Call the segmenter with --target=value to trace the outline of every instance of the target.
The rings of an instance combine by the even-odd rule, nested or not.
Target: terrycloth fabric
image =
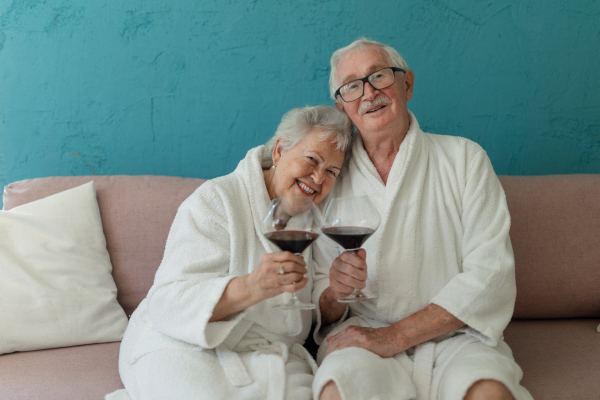
[[[494,379],[504,384],[511,392],[516,400],[532,398],[528,391],[519,384],[522,377],[522,370],[515,362],[508,346],[502,341],[495,347],[487,346],[476,338],[465,334],[460,334],[441,341],[429,341],[390,358],[382,358],[364,349],[352,347],[334,352],[325,358],[318,370],[313,385],[313,398],[318,400],[318,395],[327,382],[334,381],[339,389],[343,400],[383,399],[406,400],[462,400],[471,386],[476,382],[483,379]]]
[[[354,144],[352,158],[330,196],[369,196],[381,217],[380,227],[363,246],[367,253],[368,277],[365,291],[378,295],[376,300],[350,304],[348,316],[355,325],[377,328],[390,325],[422,309],[431,303],[439,305],[468,325],[464,328],[438,339],[457,340],[453,337],[461,332],[494,348],[501,342],[502,332],[510,321],[516,296],[514,261],[509,235],[510,219],[503,190],[484,151],[476,144],[464,138],[428,134],[421,130],[415,117],[411,114],[410,129],[399,150],[385,186],[370,159],[359,136]],[[322,293],[329,285],[328,271],[332,261],[340,253],[334,242],[322,240],[315,250],[316,271],[313,301],[317,303]],[[431,380],[432,367],[440,353],[425,345],[420,345],[414,360],[417,376],[412,378],[417,387],[426,387]],[[334,334],[349,324],[344,322],[330,333],[326,330],[315,332],[315,340],[320,344],[325,336]],[[325,341],[319,351],[321,360],[326,345]]]
[[[163,385],[155,380],[145,380],[144,375],[135,373],[136,364],[142,358],[160,350],[162,354],[203,353],[196,361],[203,364],[198,368],[212,378],[208,381],[191,379],[185,387],[173,388],[170,398],[202,397],[209,399],[214,390],[201,385],[223,386],[225,393],[234,393],[236,398],[271,398],[269,393],[283,393],[293,388],[286,388],[285,374],[280,377],[290,353],[304,362],[311,371],[317,366],[302,345],[311,328],[312,316],[311,311],[291,311],[275,309],[274,305],[288,301],[290,294],[273,297],[219,322],[208,322],[226,286],[233,277],[245,275],[255,269],[264,253],[280,251],[264,238],[261,229],[261,220],[270,201],[265,185],[261,164],[268,155],[261,146],[249,151],[232,174],[206,182],[182,204],[175,218],[167,241],[164,258],[156,274],[154,285],[133,315],[122,343],[119,366],[124,385],[133,399],[138,400],[139,387],[157,387]],[[158,371],[164,368],[166,373],[178,374],[176,358],[170,365],[155,364]],[[310,302],[311,274],[308,285],[297,293],[301,300]],[[311,270],[311,248],[305,253],[309,271]],[[270,354],[263,358],[257,354]],[[268,374],[258,379],[259,374]]]
[[[105,396],[105,400],[132,400],[125,389],[121,389],[116,391]]]

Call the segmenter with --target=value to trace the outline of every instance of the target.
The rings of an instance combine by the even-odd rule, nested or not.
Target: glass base
[[[286,303],[273,306],[273,308],[276,308],[286,310],[311,310],[316,308],[316,305],[311,303],[303,303],[300,301],[296,299],[291,299],[290,301]]]
[[[371,294],[367,294],[360,292],[359,293],[353,294],[350,295],[336,300],[339,302],[342,303],[351,303],[360,302],[377,298],[377,296]]]

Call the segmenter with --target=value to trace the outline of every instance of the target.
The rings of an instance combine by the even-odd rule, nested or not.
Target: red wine
[[[331,227],[323,229],[323,233],[346,249],[356,249],[361,247],[362,245],[376,230],[364,227]]]
[[[312,242],[318,238],[319,234],[317,233],[306,231],[296,231],[290,230],[288,231],[275,231],[264,234],[266,238],[273,243],[283,251],[289,251],[296,254],[304,251]]]

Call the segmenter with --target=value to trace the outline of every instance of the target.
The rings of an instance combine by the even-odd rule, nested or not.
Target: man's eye
[[[307,159],[312,163],[316,163],[317,162],[315,158],[308,156],[307,155]]]
[[[358,89],[359,88],[359,84],[355,82],[352,82],[346,85],[346,90],[347,92],[351,91],[354,91]]]

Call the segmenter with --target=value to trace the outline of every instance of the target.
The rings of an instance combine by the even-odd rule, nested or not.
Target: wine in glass
[[[376,230],[379,226],[380,222],[380,216],[366,195],[359,197],[343,197],[333,198],[329,200],[325,208],[324,221],[322,232],[327,236],[343,247],[347,251],[356,254],[359,249],[363,244]],[[377,298],[372,294],[367,294],[356,288],[352,294],[344,298],[338,299],[339,302],[346,303],[358,302]]]
[[[322,225],[322,218],[320,213],[310,198],[298,196],[284,196],[286,197],[275,198],[270,204],[263,220],[263,228],[265,237],[283,251],[289,251],[299,256],[309,246],[319,237],[319,231]],[[314,309],[315,305],[311,303],[302,303],[293,291],[290,300],[286,303],[275,306],[276,308],[305,310]]]

